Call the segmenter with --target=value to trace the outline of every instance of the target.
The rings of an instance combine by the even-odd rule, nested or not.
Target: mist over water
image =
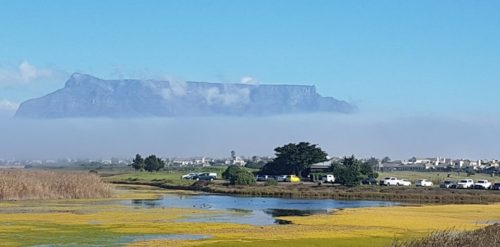
[[[132,157],[135,153],[156,154],[165,157],[189,157],[193,156],[228,157],[231,150],[235,150],[237,154],[246,156],[259,155],[272,155],[275,147],[291,142],[308,141],[319,145],[331,156],[343,156],[353,154],[360,157],[382,157],[387,155],[394,159],[405,159],[414,156],[423,157],[482,158],[500,158],[500,145],[497,138],[500,134],[500,121],[493,119],[486,121],[477,121],[431,116],[409,117],[385,117],[363,114],[344,115],[340,114],[305,114],[271,117],[255,117],[251,118],[231,117],[187,118],[109,119],[65,119],[43,120],[15,119],[3,117],[0,121],[0,159],[32,159]]]

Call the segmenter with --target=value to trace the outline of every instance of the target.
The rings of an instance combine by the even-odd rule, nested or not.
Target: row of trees
[[[165,162],[160,158],[154,155],[151,155],[143,159],[141,155],[140,154],[136,154],[135,158],[133,159],[133,163],[130,165],[137,171],[144,171],[144,170],[149,172],[158,171],[163,168],[165,167]]]
[[[307,142],[302,142],[298,143],[290,143],[274,149],[276,158],[272,161],[266,164],[259,172],[260,174],[275,175],[290,175],[292,174],[303,177],[308,177],[311,172],[311,165],[316,163],[323,162],[328,160],[327,153],[315,144],[311,144]],[[347,186],[354,186],[360,184],[360,180],[370,177],[378,178],[378,174],[373,171],[374,166],[379,162],[375,159],[370,159],[366,162],[362,162],[353,156],[343,158],[341,161],[332,163],[330,169],[326,172],[332,172],[335,176],[337,181]]]

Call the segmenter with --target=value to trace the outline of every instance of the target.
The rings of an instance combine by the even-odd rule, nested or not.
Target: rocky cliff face
[[[234,116],[262,116],[283,114],[325,112],[352,113],[356,108],[352,104],[329,97],[322,97],[316,91],[314,86],[286,85],[263,85],[229,84],[198,82],[139,80],[104,80],[87,75],[77,73],[72,75],[66,83],[65,87],[45,96],[23,102],[16,113],[16,117],[31,118],[105,117],[162,117],[185,116],[215,116],[219,115]]]

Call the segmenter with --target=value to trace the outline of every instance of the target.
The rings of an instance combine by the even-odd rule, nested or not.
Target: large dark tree
[[[155,156],[156,155],[151,155],[147,157],[144,162],[145,164],[145,170],[150,172],[157,171],[158,171],[164,167],[165,165],[164,161],[160,158]]]
[[[301,142],[297,144],[291,143],[274,149],[276,157],[275,159],[264,166],[261,171],[260,174],[279,175],[289,175],[293,174],[299,176],[307,176],[310,172],[310,166],[315,163],[322,162],[327,160],[327,153],[325,152],[315,144],[311,144],[307,142]]]
[[[335,181],[347,186],[355,186],[359,184],[362,179],[361,173],[360,172],[361,162],[353,156],[349,157],[345,157],[339,162],[332,164],[332,169],[336,179]]]
[[[378,177],[378,173],[373,172],[373,165],[369,162],[362,162],[357,159],[353,156],[345,157],[339,162],[332,164],[332,171],[336,178],[336,181],[344,185],[349,186],[354,186],[359,185],[362,179],[370,177],[374,178]]]
[[[132,166],[135,170],[139,170],[140,171],[144,170],[144,166],[145,166],[144,160],[141,156],[140,154],[136,154],[135,158],[133,160]]]

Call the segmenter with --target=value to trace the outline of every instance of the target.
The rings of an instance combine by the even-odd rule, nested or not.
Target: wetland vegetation
[[[500,220],[500,205],[447,205],[421,206],[348,208],[315,214],[307,214],[300,216],[276,216],[275,218],[290,222],[286,225],[271,224],[257,225],[227,221],[224,217],[245,217],[249,211],[221,208],[193,207],[189,198],[196,198],[203,195],[190,191],[172,191],[143,186],[119,187],[112,198],[98,199],[91,199],[7,201],[0,203],[0,241],[9,246],[23,246],[46,245],[70,246],[229,246],[389,246],[395,239],[404,240],[418,239],[432,232],[454,228],[458,231],[478,229]],[[183,197],[187,205],[174,204],[170,207],[162,206],[144,206],[137,202],[147,200],[152,201],[178,197],[181,203]],[[218,218],[222,220],[211,221],[202,219]],[[247,202],[240,205],[256,204]]]
[[[52,199],[70,199],[93,198],[104,198],[112,196],[112,186],[102,181],[100,177],[93,173],[83,172],[71,172],[55,171],[33,170],[7,169],[0,169],[0,200],[29,200]]]

